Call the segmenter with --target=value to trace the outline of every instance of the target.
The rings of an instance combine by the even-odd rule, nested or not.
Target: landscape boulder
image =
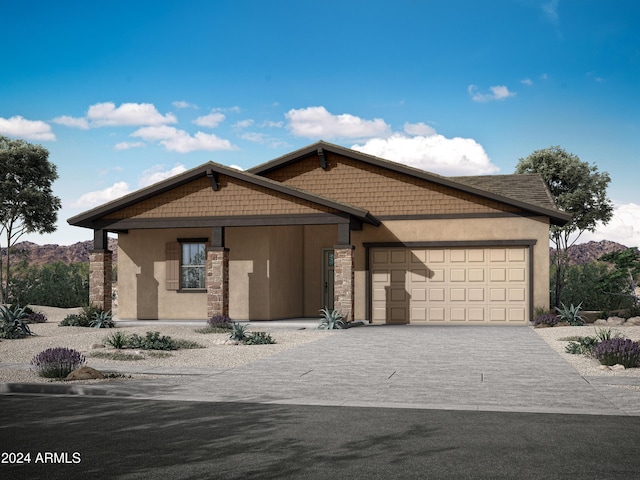
[[[105,379],[104,375],[99,371],[91,367],[84,366],[70,372],[69,375],[64,380],[78,380],[101,379]]]

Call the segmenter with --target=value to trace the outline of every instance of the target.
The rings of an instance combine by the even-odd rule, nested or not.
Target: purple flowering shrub
[[[601,364],[610,366],[620,364],[627,368],[637,367],[640,363],[640,344],[632,340],[623,338],[612,338],[601,342],[593,348],[592,355],[599,360]]]
[[[43,313],[37,312],[32,312],[27,315],[26,320],[25,318],[26,323],[44,323],[48,321],[47,317]]]
[[[75,350],[64,347],[50,348],[38,354],[31,360],[31,364],[36,370],[40,376],[48,378],[64,378],[74,370],[84,365],[86,361],[86,357],[79,352]]]
[[[548,312],[539,315],[535,317],[533,321],[534,325],[545,324],[552,327],[558,324],[559,320],[559,315],[552,313]]]
[[[210,328],[228,329],[228,330],[232,329],[233,321],[228,315],[214,315],[208,319],[207,324]]]

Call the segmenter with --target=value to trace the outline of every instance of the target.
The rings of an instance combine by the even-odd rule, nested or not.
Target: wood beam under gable
[[[217,172],[211,169],[207,169],[206,174],[210,181],[212,189],[217,192],[220,188],[220,186],[218,172]]]
[[[320,162],[320,165],[323,170],[327,170],[328,167],[326,157],[325,159],[324,149],[321,147],[317,149],[317,154],[319,158]]]

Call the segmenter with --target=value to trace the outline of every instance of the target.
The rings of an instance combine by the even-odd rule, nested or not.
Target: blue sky
[[[69,244],[93,238],[90,230],[67,226],[68,217],[210,160],[246,169],[321,139],[445,175],[512,174],[519,159],[538,149],[558,145],[611,175],[609,194],[617,209],[613,221],[580,241],[606,239],[640,247],[640,197],[638,192],[640,145],[640,1],[555,0],[337,1],[165,1],[57,2],[0,0],[0,134],[45,145],[60,177],[53,186],[63,205],[56,234],[22,237],[37,243]]]

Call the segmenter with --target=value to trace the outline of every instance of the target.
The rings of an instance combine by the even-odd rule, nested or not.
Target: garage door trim
[[[534,312],[534,264],[533,247],[537,244],[537,240],[533,239],[524,239],[522,240],[488,240],[466,241],[430,241],[396,242],[364,242],[365,254],[365,317],[370,324],[372,321],[372,284],[370,266],[370,249],[375,248],[429,248],[484,247],[504,247],[513,246],[528,247],[528,280],[530,289],[528,303],[529,312]]]

